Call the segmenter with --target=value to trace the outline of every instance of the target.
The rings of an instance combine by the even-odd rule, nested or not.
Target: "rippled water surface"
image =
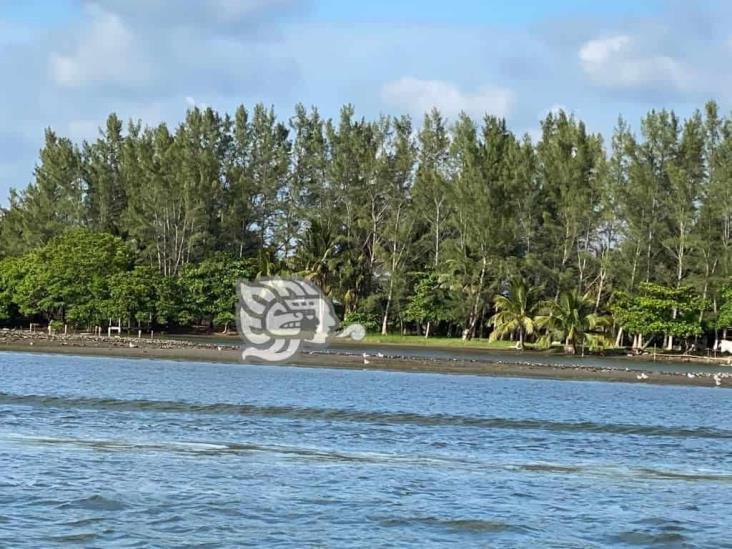
[[[732,391],[723,389],[257,366],[244,366],[0,353],[0,546],[43,547],[63,542],[85,546],[170,546],[407,547],[447,546],[568,547],[621,546],[732,547]]]

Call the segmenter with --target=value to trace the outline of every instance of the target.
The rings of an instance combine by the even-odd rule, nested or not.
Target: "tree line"
[[[730,280],[732,265],[732,118],[720,115],[716,104],[711,102],[684,120],[671,111],[649,111],[635,130],[621,117],[609,141],[587,129],[582,121],[561,111],[545,116],[538,141],[511,133],[505,120],[488,115],[477,121],[464,114],[450,123],[435,109],[416,125],[408,116],[358,117],[350,104],[333,120],[299,104],[287,120],[261,104],[250,110],[240,106],[233,115],[194,107],[176,128],[123,122],[112,113],[95,141],[75,143],[49,129],[30,184],[22,191],[13,190],[0,222],[0,314],[8,324],[36,318],[93,326],[116,316],[152,325],[229,327],[233,318],[233,279],[292,272],[315,281],[339,305],[347,319],[365,323],[372,331],[478,337],[495,336],[535,337],[533,316],[542,316],[543,334],[568,340],[567,328],[558,328],[559,309],[565,305],[610,322],[591,322],[598,338],[635,344],[690,342],[732,325]],[[523,305],[525,315],[502,314]]]

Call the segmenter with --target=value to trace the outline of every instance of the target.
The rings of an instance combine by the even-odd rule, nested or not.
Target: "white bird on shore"
[[[644,380],[648,379],[649,376],[643,372],[642,373],[636,376],[638,380]]]
[[[720,386],[721,384],[721,377],[719,373],[712,375],[716,386]]]
[[[687,373],[687,377],[690,378],[694,378],[696,377],[695,374],[691,373]]]
[[[384,356],[384,354],[379,352],[378,354],[377,352],[377,356],[380,358],[383,358]]]

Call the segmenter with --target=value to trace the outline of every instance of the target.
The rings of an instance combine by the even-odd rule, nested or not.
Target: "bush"
[[[346,325],[357,323],[363,325],[367,332],[378,332],[380,328],[378,317],[374,314],[367,313],[359,311],[354,311],[345,315],[343,324]]]

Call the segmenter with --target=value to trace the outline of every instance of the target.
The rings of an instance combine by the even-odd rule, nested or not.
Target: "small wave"
[[[124,509],[127,507],[123,502],[105,497],[100,495],[94,495],[88,497],[76,499],[62,504],[58,507],[62,509],[80,509],[96,511],[119,511]]]
[[[228,442],[154,441],[143,441],[78,438],[42,437],[19,435],[8,435],[1,438],[14,442],[33,445],[72,446],[85,449],[114,452],[132,451],[137,452],[144,451],[207,455],[266,453],[295,456],[319,461],[380,462],[397,464],[401,463],[429,465],[470,463],[462,459],[443,458],[436,456],[405,455],[377,452],[344,452],[325,449],[282,445]]]
[[[732,474],[719,473],[710,471],[691,470],[687,471],[660,469],[645,467],[625,467],[618,465],[590,464],[570,464],[548,463],[538,462],[540,463],[517,464],[507,465],[505,468],[533,473],[564,474],[577,474],[587,476],[598,476],[616,478],[627,478],[651,480],[701,481],[732,482]]]
[[[619,532],[611,537],[610,541],[615,544],[646,546],[685,546],[688,541],[687,530],[682,523],[673,520],[669,521],[658,518],[649,518],[634,522],[633,524],[636,528]]]
[[[429,516],[425,517],[390,517],[378,521],[385,526],[410,526],[421,525],[442,528],[450,530],[465,532],[485,533],[490,532],[523,531],[527,529],[522,526],[513,524],[499,520],[495,520],[474,518],[463,518],[453,519],[442,517],[436,517]]]
[[[117,452],[164,452],[199,455],[254,454],[274,454],[319,462],[354,462],[421,467],[445,467],[466,469],[476,471],[505,471],[554,475],[571,475],[652,480],[692,481],[707,481],[732,483],[732,474],[701,470],[672,470],[646,467],[636,468],[617,465],[590,463],[560,463],[540,462],[518,463],[496,462],[444,455],[402,454],[382,452],[358,452],[336,451],[331,449],[284,445],[234,442],[165,441],[145,441],[24,436],[20,435],[5,435],[3,439],[26,444],[63,445],[100,451]],[[92,499],[84,505],[104,505],[105,501]]]
[[[51,541],[55,543],[63,543],[78,544],[87,543],[97,539],[98,535],[93,532],[87,532],[85,533],[67,534],[50,538]]]
[[[36,395],[20,395],[0,393],[0,405],[43,407],[66,409],[99,409],[109,411],[146,412],[270,417],[292,419],[373,423],[386,424],[409,424],[428,426],[470,427],[492,429],[516,429],[602,433],[645,436],[659,436],[679,438],[701,438],[732,439],[732,430],[706,427],[690,428],[652,425],[601,423],[587,421],[573,422],[533,419],[522,419],[441,414],[428,415],[406,412],[369,411],[289,406],[269,406],[227,403],[198,403],[179,401],[133,400],[86,397],[75,397]]]

